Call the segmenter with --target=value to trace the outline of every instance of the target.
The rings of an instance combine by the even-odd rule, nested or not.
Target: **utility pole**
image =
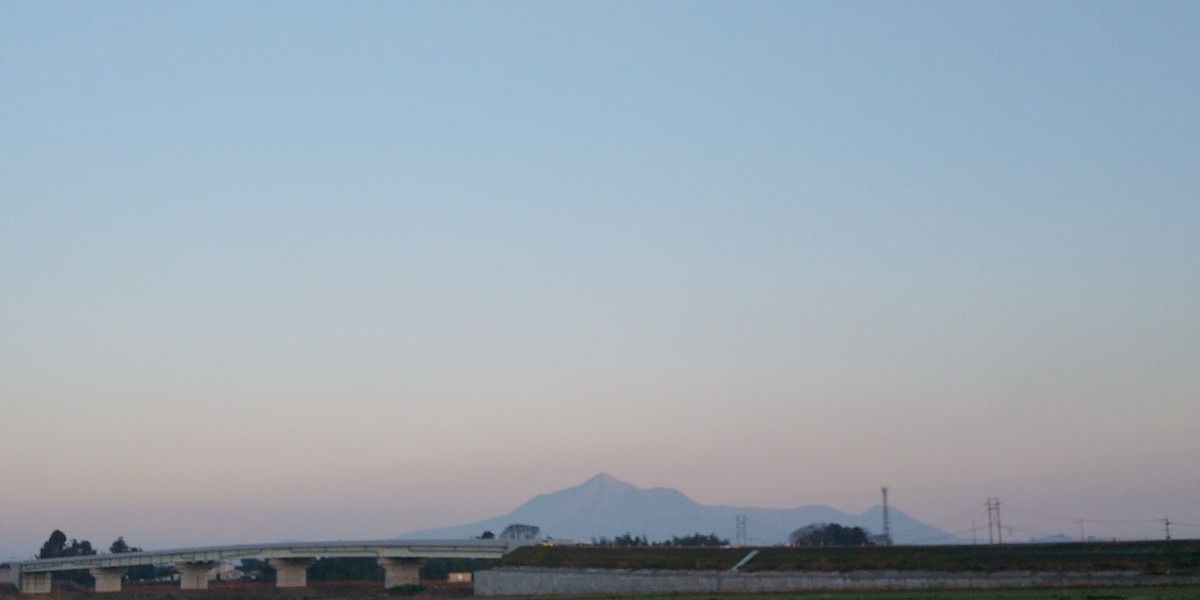
[[[1165,540],[1171,540],[1169,525],[1170,527],[1170,523],[1169,518],[1164,518],[1165,534]]]

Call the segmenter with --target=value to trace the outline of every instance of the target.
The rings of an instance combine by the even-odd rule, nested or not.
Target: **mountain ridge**
[[[641,535],[652,541],[665,541],[677,536],[714,533],[719,537],[734,540],[737,517],[745,515],[748,543],[756,545],[771,545],[787,543],[788,534],[798,528],[815,523],[834,523],[867,529],[872,533],[881,533],[882,506],[874,506],[859,514],[847,513],[830,506],[814,505],[780,509],[699,504],[677,489],[662,487],[641,488],[602,472],[579,485],[536,495],[508,514],[460,525],[411,531],[401,537],[413,539],[445,539],[479,537],[486,530],[498,534],[509,524],[518,523],[538,526],[543,536],[552,539],[586,542],[603,537],[611,538],[625,534]],[[937,543],[960,543],[964,541],[917,520],[892,505],[889,510],[894,542],[901,544]]]

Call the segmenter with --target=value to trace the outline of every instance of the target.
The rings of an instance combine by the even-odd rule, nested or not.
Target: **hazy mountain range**
[[[847,513],[828,506],[809,506],[787,509],[700,505],[677,490],[662,487],[640,488],[602,473],[577,486],[537,496],[507,514],[469,524],[408,532],[404,538],[448,539],[477,537],[487,530],[499,534],[508,524],[519,523],[539,526],[543,536],[555,539],[588,542],[601,537],[611,538],[627,533],[654,541],[664,541],[676,536],[714,533],[735,542],[737,515],[745,515],[748,543],[758,545],[787,543],[788,534],[801,527],[815,523],[836,523],[868,529],[873,534],[882,533],[882,506],[875,506],[860,514]],[[900,544],[944,544],[965,542],[909,516],[892,505],[889,511],[893,539]]]

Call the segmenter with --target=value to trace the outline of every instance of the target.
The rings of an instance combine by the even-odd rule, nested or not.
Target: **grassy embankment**
[[[843,548],[760,548],[757,556],[739,570],[744,572],[795,571],[845,572],[863,570],[907,570],[999,572],[1013,569],[1046,572],[1127,570],[1150,574],[1200,574],[1200,540],[1037,545],[974,546],[910,546]],[[867,591],[823,591],[762,595],[671,595],[576,597],[571,600],[678,600],[683,597],[698,600],[1173,600],[1200,600],[1200,586],[1164,586],[1156,587],[1019,589],[1005,590]],[[747,555],[748,549],[710,548],[620,548],[583,546],[579,547],[532,547],[519,549],[502,560],[503,566],[641,569],[727,570]]]
[[[570,600],[810,600],[1195,600],[1200,599],[1200,587],[1186,586],[1182,587],[1139,587],[1058,589],[987,590],[923,591],[852,591],[820,592],[762,595],[717,595],[705,594],[690,596],[681,595],[655,596],[607,596],[591,598],[574,597]]]
[[[1149,574],[1200,574],[1200,540],[1029,545],[996,545],[792,548],[780,547],[760,548],[757,556],[739,570],[745,572],[768,571],[809,571],[842,572],[865,570],[911,570],[996,572],[1010,570],[1024,570],[1044,572],[1125,570]],[[638,569],[727,570],[747,555],[748,548],[674,548],[648,547],[538,546],[522,548],[508,555],[502,562],[503,566],[569,567],[584,568]]]

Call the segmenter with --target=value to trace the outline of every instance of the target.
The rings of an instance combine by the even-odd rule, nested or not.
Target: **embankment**
[[[507,556],[500,567],[475,573],[475,594],[481,596],[682,593],[762,593],[862,589],[901,590],[1200,585],[1200,540],[1164,542],[983,546],[827,548],[707,548],[703,549],[671,548],[535,547],[521,549]]]

